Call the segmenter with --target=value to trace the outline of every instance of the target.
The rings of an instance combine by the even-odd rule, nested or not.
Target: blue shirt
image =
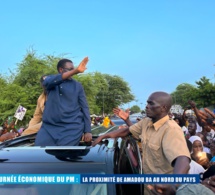
[[[42,135],[47,136],[51,136],[51,137],[57,145],[78,145],[79,142],[83,133],[91,132],[91,123],[89,109],[84,90],[81,84],[73,79],[63,80],[61,73],[56,75],[51,75],[47,76],[43,82],[43,86],[46,88],[48,96],[45,105],[43,116],[43,124],[39,132],[47,131]],[[37,136],[37,139],[40,139],[40,136]],[[49,146],[49,143],[45,144]]]

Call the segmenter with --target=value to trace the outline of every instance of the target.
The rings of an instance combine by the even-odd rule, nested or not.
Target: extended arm
[[[199,114],[199,110],[198,110],[194,101],[189,100],[188,102],[192,108],[197,118],[197,123],[198,121],[199,126],[202,126],[201,116]]]
[[[85,57],[81,62],[78,67],[72,70],[62,73],[62,74],[60,73],[56,75],[52,75],[44,76],[43,79],[43,85],[47,91],[48,90],[49,90],[53,88],[57,85],[59,85],[65,80],[70,78],[74,75],[77,74],[82,73],[87,69],[86,66],[89,60],[88,61],[88,57]]]
[[[64,72],[62,75],[62,79],[65,80],[76,74],[82,73],[87,69],[86,66],[89,60],[88,57],[85,57],[81,62],[78,67],[70,71]]]
[[[174,166],[173,174],[187,174],[190,168],[189,163],[190,163],[190,159],[186,156],[180,156],[176,158],[173,164]]]
[[[92,146],[94,146],[99,143],[102,139],[109,138],[124,137],[128,135],[130,133],[129,128],[122,128],[117,130],[116,130],[100,136],[92,143]]]

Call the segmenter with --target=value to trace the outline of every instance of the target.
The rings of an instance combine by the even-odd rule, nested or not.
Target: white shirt
[[[205,169],[199,164],[192,160],[191,160],[190,164],[190,168],[188,172],[188,174],[197,174],[205,172]]]
[[[203,146],[203,151],[210,154],[210,149],[207,147]]]
[[[197,128],[196,127],[196,132],[202,132],[202,128],[203,127],[199,126],[198,122],[196,122]]]

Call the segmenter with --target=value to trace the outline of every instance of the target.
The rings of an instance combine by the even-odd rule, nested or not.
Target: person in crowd
[[[209,110],[210,109],[204,108],[205,112],[205,113],[202,111],[197,109],[196,104],[194,101],[189,100],[188,102],[190,105],[196,116],[197,122],[197,128],[196,132],[202,132],[207,133],[207,139],[209,140],[214,138],[215,132],[213,129],[214,127],[213,123],[211,119],[215,117],[214,113]],[[201,128],[198,127],[201,126]],[[209,115],[209,119],[208,117]]]
[[[193,111],[194,111],[196,117],[195,118],[196,122],[197,120],[197,130],[198,130],[198,126],[202,126],[200,127],[204,126],[202,124],[201,116],[200,118],[198,107],[197,109],[196,104],[194,101],[190,100],[189,99],[188,103]],[[196,131],[199,132],[200,132],[200,131]]]
[[[188,107],[184,109],[184,111],[182,115],[182,119],[186,127],[188,127],[189,123],[196,122],[196,127],[197,125],[196,132],[202,132],[202,125],[199,115],[197,114],[198,110],[196,107],[196,106],[195,102],[194,102],[190,100],[187,102],[191,105],[189,106]],[[192,109],[194,111],[195,115],[191,114],[186,114],[186,111],[190,109]]]
[[[22,135],[27,135],[35,133],[37,133],[41,127],[42,123],[42,117],[44,109],[45,104],[47,97],[47,93],[44,87],[42,86],[43,90],[42,94],[39,97],[37,101],[37,105],[32,119],[30,121],[27,129],[25,129],[21,135],[24,136]],[[43,79],[46,75],[43,75],[40,79],[40,81],[41,85],[42,85]]]
[[[210,143],[207,139],[204,133],[202,133],[199,132],[195,134],[200,137],[202,141],[203,145],[203,151],[207,153],[211,153],[210,150]]]
[[[188,140],[191,136],[192,136],[196,135],[196,131],[197,125],[195,121],[193,121],[189,123],[188,128],[188,133],[185,135]]]
[[[147,101],[146,112],[147,117],[143,119],[137,123],[129,127],[116,130],[100,136],[92,143],[92,147],[99,143],[103,139],[107,138],[120,137],[125,137],[131,133],[135,139],[139,139],[140,138],[142,142],[143,170],[144,174],[168,174],[172,173],[179,174],[184,174],[188,173],[190,160],[190,156],[183,133],[180,128],[173,120],[169,120],[168,113],[171,107],[172,103],[172,99],[170,95],[164,92],[153,92],[149,97]],[[169,194],[175,190],[175,185],[155,185],[153,188],[144,186],[144,195],[153,194],[152,190],[153,191],[161,191],[165,194]]]
[[[192,145],[192,151],[191,156],[192,160],[196,161],[197,163],[201,165],[206,169],[209,167],[209,161],[210,161],[212,157],[211,154],[203,152],[203,144],[201,138],[199,136],[193,135],[195,136],[192,136],[188,139],[191,141]]]
[[[215,164],[215,139],[211,141],[210,144],[210,150],[212,157],[211,161],[209,161],[213,163],[211,164]]]
[[[175,117],[173,119],[180,127],[179,123],[180,124],[179,118]]]
[[[15,121],[13,120],[10,121],[9,119],[10,117],[9,118],[5,120],[2,126],[2,128],[0,134],[1,135],[2,135],[9,132],[14,132],[18,137],[19,135],[19,133],[18,133],[16,128]]]
[[[195,115],[192,115],[188,116],[187,123],[188,121],[188,127],[190,123],[196,123],[196,132],[202,132],[202,126],[200,126],[197,119]]]
[[[179,116],[175,116],[173,120],[180,126],[184,134],[186,134],[188,131],[188,129],[186,128],[184,123],[181,117]]]
[[[211,128],[209,125],[203,123],[203,131],[206,137],[209,142],[214,139],[215,131],[212,129]]]
[[[172,120],[176,117],[174,115],[170,110],[168,114],[170,121],[172,118]]]
[[[77,68],[74,68],[73,62],[68,59],[63,59],[58,62],[57,67],[59,74],[55,75],[49,75],[43,78],[43,84],[48,94],[43,115],[42,120],[42,125],[36,137],[35,144],[37,146],[51,146],[78,145],[84,132],[84,141],[88,142],[92,140],[91,127],[91,123],[89,109],[84,90],[81,84],[70,77],[75,74],[82,73],[86,70],[86,66],[88,62],[88,57],[85,57]]]
[[[190,105],[192,109],[195,113],[197,121],[198,121],[197,125],[197,129],[196,132],[201,132],[205,133],[207,138],[209,141],[214,138],[215,132],[213,129],[213,124],[211,122],[211,117],[213,118],[215,116],[214,113],[209,110],[210,109],[204,108],[205,112],[205,113],[202,111],[197,109],[196,105],[194,101],[189,100],[188,102]],[[201,127],[201,130],[199,130],[198,123]],[[209,118],[206,117],[210,116],[209,117]]]
[[[7,140],[12,139],[18,136],[19,135],[15,132],[9,132],[2,134],[0,137],[0,142],[3,142]]]
[[[190,168],[188,172],[190,174],[197,174],[204,173],[205,171],[205,169],[199,164],[193,160],[191,160],[190,164]],[[186,139],[187,145],[188,148],[190,153],[192,153],[192,145],[191,141],[190,141]]]

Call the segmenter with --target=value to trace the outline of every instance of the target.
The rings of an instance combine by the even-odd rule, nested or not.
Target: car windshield
[[[102,134],[104,134],[111,131],[118,129],[118,125],[117,125],[106,127],[100,125],[98,126],[91,126],[92,135],[94,136],[98,136]]]

